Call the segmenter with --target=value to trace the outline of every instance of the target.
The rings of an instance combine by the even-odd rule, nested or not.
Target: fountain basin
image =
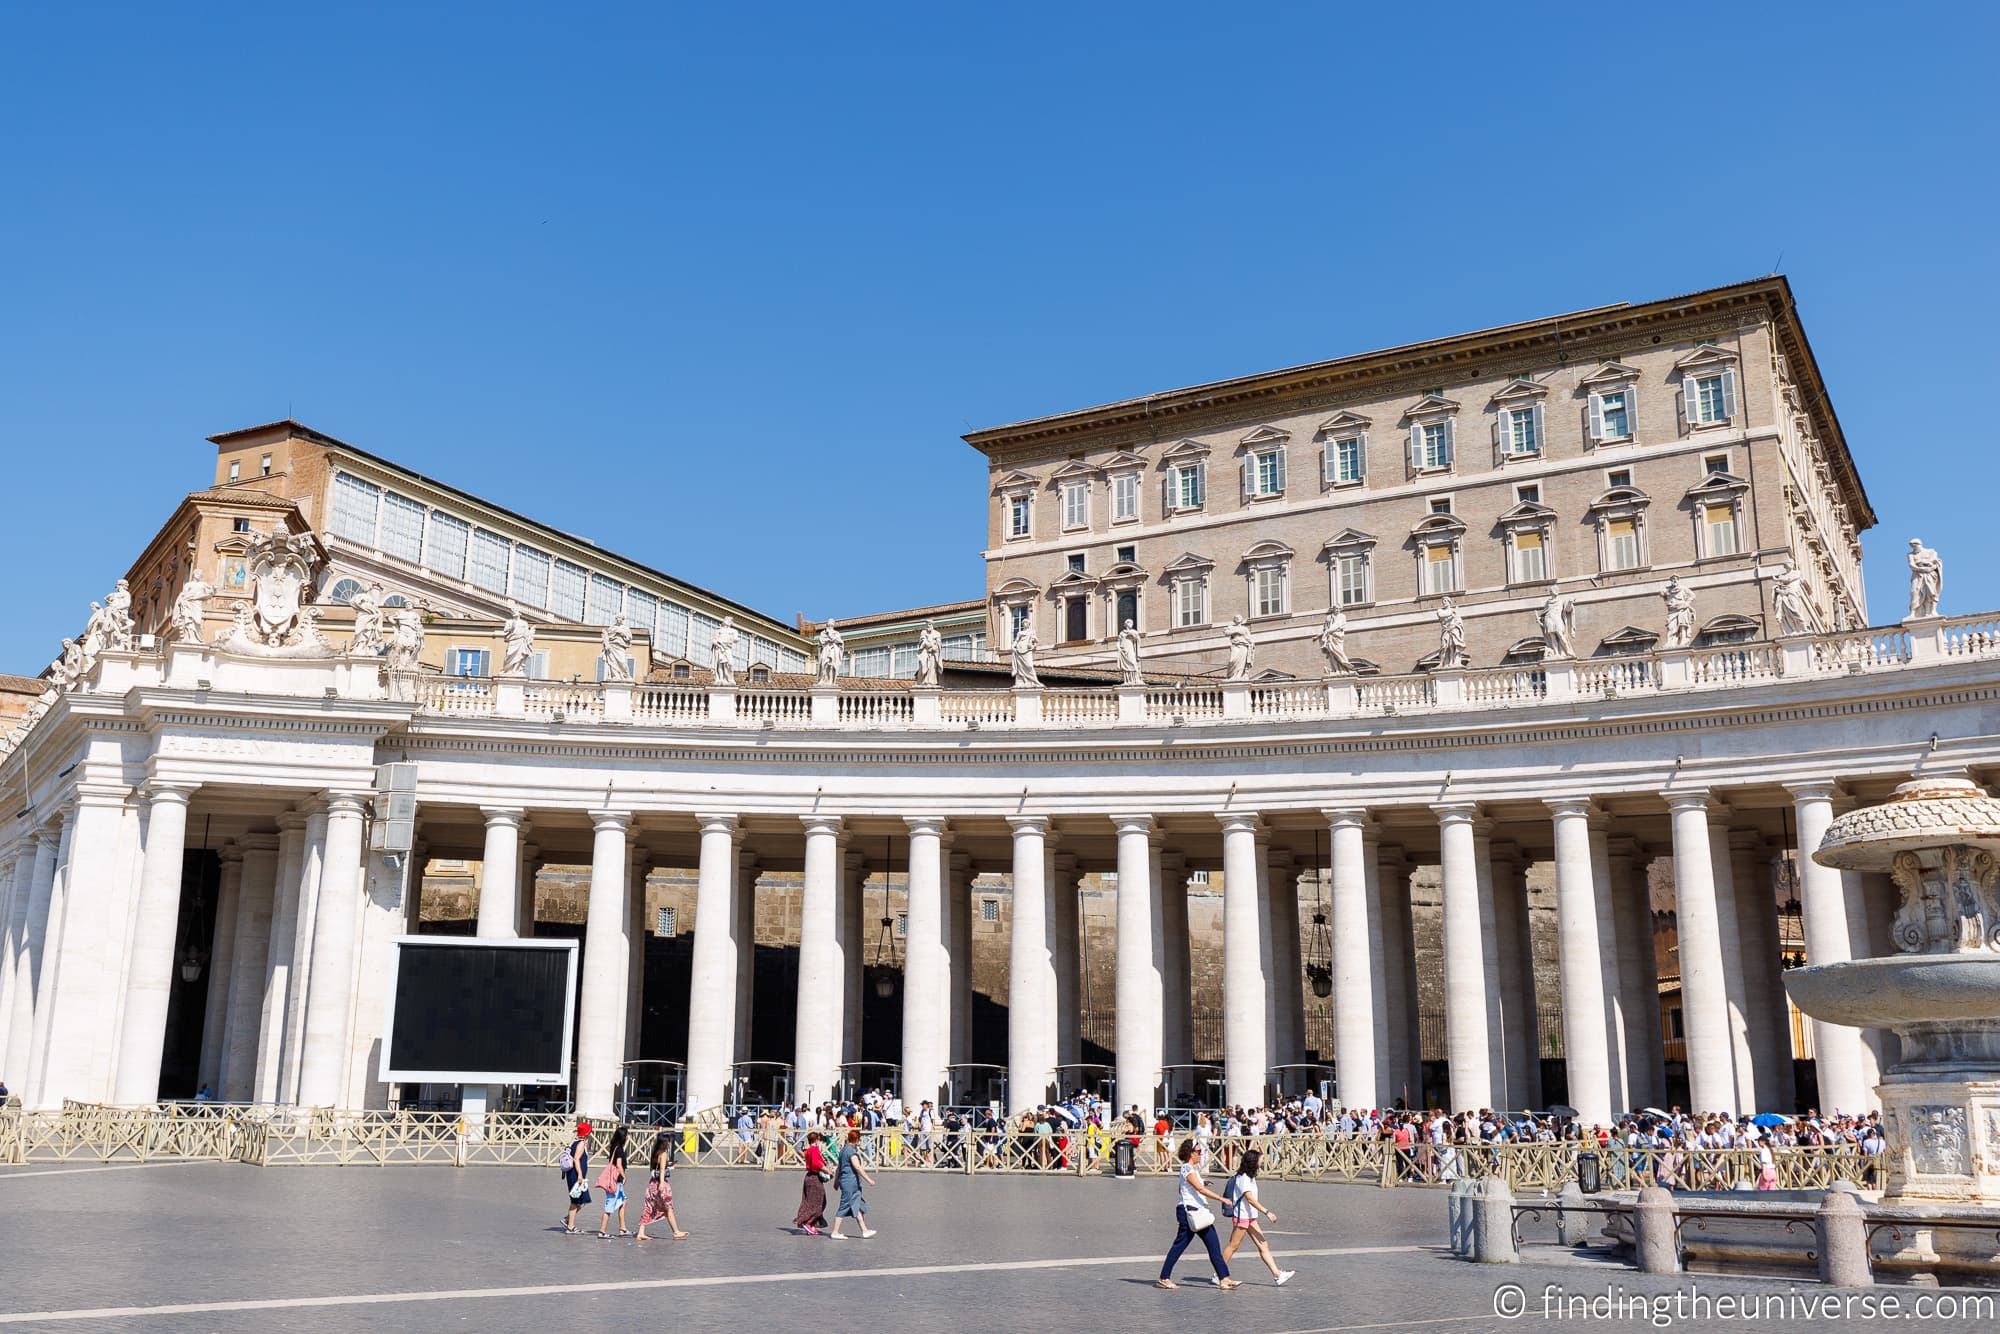
[[[1856,1028],[1892,1028],[1943,1023],[2000,1024],[2000,955],[1948,954],[1902,954],[1788,970],[1782,977],[1787,991],[1801,1010],[1816,1018]]]

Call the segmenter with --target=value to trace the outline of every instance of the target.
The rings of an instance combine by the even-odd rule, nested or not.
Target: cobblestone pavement
[[[1224,1328],[1234,1331],[1543,1329],[1598,1324],[1639,1329],[1737,1327],[1742,1320],[1544,1320],[1543,1289],[1554,1283],[1573,1295],[1701,1293],[1823,1300],[1831,1291],[1808,1284],[1702,1276],[1669,1282],[1540,1250],[1536,1262],[1502,1270],[1456,1261],[1443,1252],[1445,1198],[1435,1191],[1266,1182],[1264,1199],[1281,1214],[1273,1239],[1299,1277],[1280,1290],[1247,1248],[1234,1267],[1246,1286],[1228,1294],[1211,1288],[1199,1246],[1183,1259],[1177,1293],[1150,1287],[1171,1232],[1172,1185],[1160,1177],[1122,1182],[884,1174],[869,1194],[880,1236],[837,1243],[793,1234],[797,1174],[684,1170],[676,1175],[677,1207],[693,1238],[647,1245],[560,1234],[561,1187],[552,1168],[292,1168],[160,1164],[137,1167],[45,1166],[0,1169],[0,1328],[228,1330],[479,1327],[482,1331],[620,1327],[654,1321],[698,1329],[745,1325],[879,1331]],[[1899,1322],[1830,1319],[1823,1313],[1758,1321],[1772,1331]],[[1519,1320],[1495,1316],[1496,1290],[1518,1283],[1526,1310]],[[1990,1319],[1924,1320],[1923,1329],[1993,1329]],[[1914,1303],[1917,1289],[1879,1289]]]

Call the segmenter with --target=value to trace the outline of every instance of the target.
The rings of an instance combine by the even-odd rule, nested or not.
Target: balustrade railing
[[[1150,720],[1221,718],[1224,712],[1223,693],[1219,687],[1182,687],[1184,688],[1148,689],[1145,698],[1146,717]]]
[[[1980,656],[2000,652],[2000,613],[1983,613],[1978,615],[1952,617],[1946,619],[1941,627],[1942,651],[1946,657]]]
[[[802,692],[768,691],[746,691],[740,696],[738,706],[739,718],[747,722],[770,722],[783,726],[804,725],[810,722],[810,697]]]
[[[1015,702],[1012,693],[997,691],[947,691],[940,695],[940,719],[947,723],[1007,724],[1013,722],[1015,717]]]
[[[1258,717],[1295,718],[1321,716],[1327,712],[1327,699],[1325,687],[1317,683],[1289,683],[1281,685],[1255,686],[1250,693],[1251,715]]]
[[[1658,662],[1652,658],[1618,657],[1619,658],[1583,660],[1578,663],[1574,680],[1577,693],[1586,696],[1613,695],[1653,690],[1658,684]]]
[[[1698,650],[1691,654],[1689,662],[1690,677],[1695,685],[1731,685],[1760,680],[1774,679],[1780,675],[1782,665],[1778,648],[1768,644],[1741,644]]]
[[[1050,723],[1069,725],[1115,723],[1119,717],[1116,695],[1108,691],[1081,689],[1047,690],[1043,700],[1044,720]]]
[[[888,726],[904,725],[914,721],[914,698],[907,693],[884,691],[845,693],[839,697],[836,716],[841,724]]]
[[[1822,672],[1864,670],[1907,663],[1912,657],[1909,633],[1902,626],[1822,636],[1814,640],[1811,646],[1814,670]]]
[[[523,705],[526,718],[558,721],[596,721],[603,717],[603,701],[601,689],[595,684],[551,682],[528,682],[523,690]]]
[[[709,715],[708,696],[705,690],[688,687],[662,686],[642,686],[634,693],[633,714],[635,722],[666,724],[705,721]]]
[[[1465,679],[1465,699],[1475,703],[1506,703],[1538,700],[1546,694],[1546,674],[1540,668],[1499,668],[1475,670],[1467,673]]]
[[[1435,701],[1435,682],[1427,676],[1391,677],[1359,677],[1355,686],[1357,707],[1365,712],[1374,711],[1416,709],[1430,706]]]

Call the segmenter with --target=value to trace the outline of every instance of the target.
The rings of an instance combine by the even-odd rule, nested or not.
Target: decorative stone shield
[[[215,641],[224,650],[261,656],[334,657],[334,647],[319,633],[309,601],[319,559],[318,547],[309,536],[270,533],[253,540],[246,552],[249,597],[238,607],[235,623]]]

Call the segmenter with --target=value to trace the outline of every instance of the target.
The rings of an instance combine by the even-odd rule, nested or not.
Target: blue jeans
[[[1187,1206],[1177,1204],[1176,1215],[1178,1227],[1177,1235],[1167,1255],[1160,1275],[1161,1279],[1171,1279],[1177,1262],[1197,1235],[1203,1240],[1218,1280],[1229,1278],[1229,1273],[1217,1236],[1218,1227],[1213,1225],[1197,1234],[1189,1225]]]

